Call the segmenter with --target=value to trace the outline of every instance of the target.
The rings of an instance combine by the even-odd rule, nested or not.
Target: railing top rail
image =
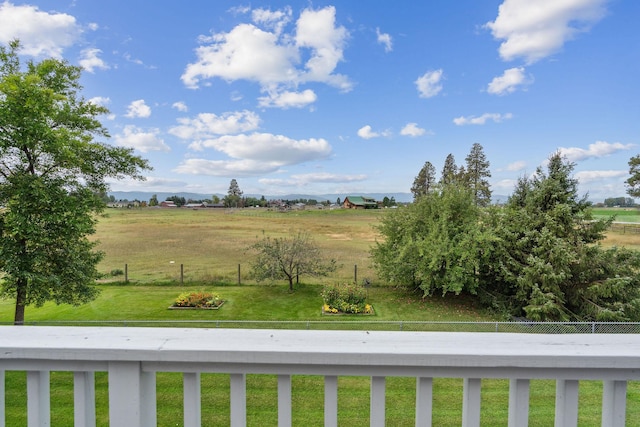
[[[292,365],[319,366],[323,365],[445,367],[478,368],[536,368],[559,369],[587,368],[600,369],[640,369],[640,334],[582,334],[578,335],[440,332],[342,331],[308,330],[153,328],[73,327],[38,327],[10,326],[0,328],[0,368],[4,360],[120,361],[235,364]]]

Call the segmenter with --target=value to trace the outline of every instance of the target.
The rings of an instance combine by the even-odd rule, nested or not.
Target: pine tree
[[[413,195],[415,201],[420,197],[425,195],[429,193],[433,188],[436,183],[435,174],[435,168],[428,160],[421,169],[418,174],[414,180],[413,186],[411,188],[411,192]]]
[[[456,165],[455,160],[453,154],[449,154],[446,158],[442,171],[441,175],[440,184],[447,186],[456,182],[459,175],[459,171]]]
[[[486,178],[492,177],[489,168],[490,164],[483,151],[483,147],[478,143],[474,143],[469,154],[466,158],[465,184],[469,186],[473,194],[476,205],[486,207],[491,203],[491,191],[489,182]]]

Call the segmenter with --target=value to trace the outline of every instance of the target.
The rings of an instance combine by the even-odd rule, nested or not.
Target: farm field
[[[114,270],[124,270],[126,263],[129,280],[136,283],[175,283],[180,280],[182,264],[184,282],[237,284],[239,268],[241,284],[251,283],[248,247],[264,236],[281,237],[286,235],[292,230],[304,230],[311,234],[318,245],[328,257],[335,258],[340,266],[337,272],[329,278],[313,279],[318,283],[338,281],[353,281],[356,274],[359,282],[366,278],[374,281],[374,274],[369,261],[368,252],[377,237],[374,227],[383,211],[379,210],[356,211],[334,210],[295,211],[283,213],[251,208],[236,210],[212,209],[159,209],[148,208],[128,210],[114,209],[107,211],[108,216],[101,219],[94,237],[101,243],[97,248],[107,254],[98,269],[106,274]]]

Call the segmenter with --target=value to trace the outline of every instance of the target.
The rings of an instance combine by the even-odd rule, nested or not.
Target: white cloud
[[[245,176],[252,176],[275,172],[279,169],[280,165],[275,162],[267,162],[252,160],[212,160],[192,158],[193,159],[187,159],[180,163],[173,171],[177,173],[196,175],[219,176],[223,177],[232,176],[238,177]]]
[[[489,120],[490,120],[496,123],[499,123],[505,120],[511,119],[514,116],[510,113],[503,114],[497,113],[486,113],[480,116],[469,116],[465,117],[463,116],[453,119],[454,124],[459,126],[468,125],[483,125]]]
[[[415,137],[423,135],[426,133],[426,130],[422,128],[418,127],[417,123],[408,123],[401,129],[400,134],[404,136],[408,136]]]
[[[255,133],[251,134],[226,135],[202,141],[199,145],[200,148],[212,148],[217,151],[222,152],[235,159],[247,159],[259,161],[272,162],[281,166],[295,164],[326,158],[331,152],[331,147],[326,140],[313,138],[306,140],[295,140],[282,135],[276,135],[268,133]]]
[[[502,76],[496,77],[489,83],[487,90],[488,93],[496,95],[504,95],[516,91],[519,87],[529,85],[533,82],[533,77],[525,75],[525,70],[522,66],[505,70]]]
[[[327,173],[311,173],[307,174],[297,174],[293,175],[288,179],[283,179],[263,178],[258,181],[262,184],[273,186],[287,186],[291,187],[304,186],[309,184],[322,183],[340,183],[359,182],[367,179],[367,175],[362,174],[354,175],[346,175]]]
[[[99,97],[94,97],[89,99],[88,102],[100,106],[107,106],[111,102],[110,98],[106,97],[101,97],[97,96]]]
[[[422,98],[428,98],[436,96],[442,89],[441,81],[443,77],[443,69],[433,71],[429,71],[424,74],[418,78],[415,82],[419,92],[419,96]]]
[[[180,101],[179,101],[172,103],[172,108],[173,108],[181,112],[186,112],[188,111],[188,107],[187,106],[184,102]]]
[[[380,137],[387,136],[391,135],[389,131],[375,132],[373,131],[371,126],[369,125],[365,125],[357,131],[357,135],[364,139],[370,139]]]
[[[245,110],[236,112],[229,112],[218,115],[211,113],[203,113],[199,114],[194,118],[180,118],[176,121],[180,124],[170,129],[169,133],[182,139],[198,141],[214,137],[219,135],[232,134],[256,130],[259,126],[260,120],[259,116],[253,112]]]
[[[603,141],[597,141],[594,143],[589,145],[587,149],[576,147],[568,147],[570,148],[560,147],[559,150],[561,155],[566,157],[569,161],[577,161],[592,158],[598,158],[605,157],[619,151],[629,150],[635,146],[632,144],[623,144],[618,142],[614,143],[610,143]]]
[[[151,113],[151,108],[145,104],[145,100],[141,99],[132,102],[128,107],[126,117],[133,118],[146,118],[150,117]]]
[[[525,161],[515,161],[517,162],[510,163],[506,168],[507,171],[516,172],[520,171],[525,169],[527,165]]]
[[[103,52],[99,49],[95,48],[89,48],[81,51],[81,57],[79,61],[79,65],[88,72],[93,73],[95,69],[100,69],[105,70],[111,68],[98,56]]]
[[[597,170],[593,171],[582,171],[575,173],[574,177],[582,184],[610,179],[621,178],[626,178],[629,174],[628,170]]]
[[[527,63],[531,64],[560,50],[566,41],[573,39],[578,33],[587,31],[606,14],[605,5],[608,0],[505,0],[500,6],[495,21],[486,23],[485,27],[490,29],[495,39],[502,40],[499,50],[500,55],[506,62],[518,58],[524,58]]]
[[[15,39],[19,39],[22,47],[21,53],[32,56],[49,56],[61,59],[64,49],[74,44],[82,31],[73,16],[67,14],[41,11],[38,7],[29,5],[21,5],[17,6],[5,0],[0,6],[0,43],[6,44]]]
[[[271,93],[267,96],[258,98],[260,107],[276,107],[284,109],[293,108],[302,108],[317,101],[317,96],[314,91],[307,89],[301,92],[296,92],[288,91]]]
[[[376,28],[377,41],[384,46],[385,52],[390,52],[393,50],[392,41],[392,37],[387,33],[381,33],[379,28]]]
[[[133,148],[143,153],[151,151],[162,151],[166,152],[170,151],[169,146],[159,137],[160,131],[159,129],[153,128],[146,131],[133,125],[127,125],[123,130],[122,134],[118,134],[114,138],[117,145],[127,147]]]
[[[252,19],[256,24],[260,24],[269,29],[273,29],[276,35],[280,35],[285,27],[290,21],[292,17],[292,8],[288,6],[281,10],[273,11],[266,9],[256,9],[252,11]]]
[[[223,176],[234,174],[245,176],[256,175],[278,171],[282,166],[297,164],[327,158],[331,153],[331,147],[327,141],[323,139],[294,140],[285,136],[266,133],[254,133],[252,134],[227,135],[202,141],[198,145],[200,149],[210,148],[218,152],[226,154],[232,160],[187,159],[176,168],[175,172]]]
[[[346,76],[334,72],[339,62],[343,61],[343,49],[349,34],[344,27],[335,25],[335,7],[330,6],[318,10],[306,9],[302,11],[295,25],[295,31],[285,32],[285,27],[289,20],[291,13],[290,8],[274,12],[258,8],[252,12],[254,24],[243,23],[238,25],[228,32],[200,38],[201,44],[196,50],[197,61],[187,65],[181,79],[186,86],[195,89],[208,80],[218,78],[231,82],[238,80],[247,80],[256,82],[261,86],[261,90],[270,94],[272,99],[279,99],[278,95],[305,83],[314,82],[324,83],[346,91],[352,89],[352,84]],[[309,57],[305,63],[301,63],[302,57]]]

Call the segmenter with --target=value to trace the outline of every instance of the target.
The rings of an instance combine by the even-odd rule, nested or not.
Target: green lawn
[[[497,318],[481,311],[476,306],[472,296],[435,297],[424,299],[417,294],[389,287],[371,287],[368,291],[368,301],[374,306],[375,316],[322,316],[321,285],[299,284],[292,294],[285,283],[277,285],[212,286],[183,287],[179,286],[121,285],[100,285],[101,295],[93,302],[77,307],[47,303],[42,308],[26,307],[25,322],[94,321],[107,320],[112,321],[151,320],[172,322],[178,320],[245,320],[268,321],[293,321],[324,320],[335,321],[354,320],[422,321],[429,320],[478,321],[497,320]],[[225,302],[219,310],[169,310],[168,308],[180,293],[188,290],[206,290],[218,293]],[[0,323],[11,323],[13,318],[13,301],[0,300]]]

